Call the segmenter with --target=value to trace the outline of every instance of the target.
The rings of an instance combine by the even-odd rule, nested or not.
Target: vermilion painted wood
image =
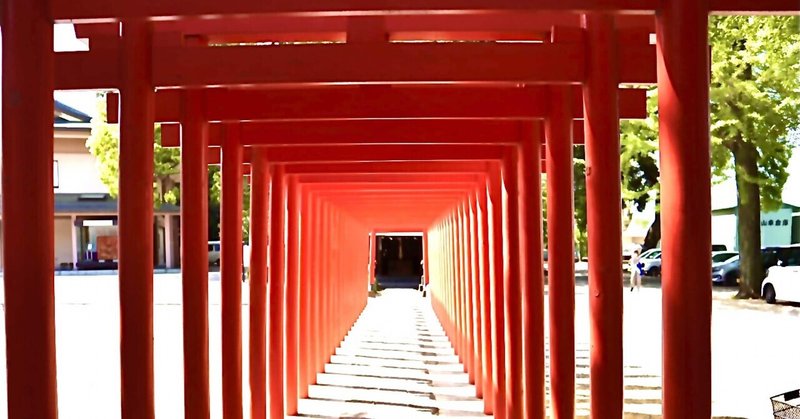
[[[544,294],[542,230],[541,157],[540,153],[542,141],[541,126],[531,138],[520,146],[519,162],[517,175],[519,180],[518,185],[520,245],[520,274],[522,305],[523,369],[524,418],[537,418],[546,416],[545,404],[545,363]],[[569,138],[564,141],[569,147]]]
[[[299,266],[300,202],[296,179],[288,176],[287,185],[286,253],[286,277],[285,337],[286,341],[284,358],[285,368],[285,383],[284,394],[286,405],[285,415],[293,415],[297,414],[298,392],[299,330],[299,283],[300,279]]]
[[[122,123],[120,128],[119,235],[120,325],[122,419],[154,418],[153,309],[153,197],[152,185],[153,161],[153,133],[154,97],[149,60],[151,35],[149,24],[143,21],[128,22],[122,24],[122,54],[118,59],[125,65],[120,77],[122,84]]]
[[[462,242],[460,227],[460,213],[459,208],[455,208],[452,213],[450,222],[451,226],[451,239],[453,242],[453,263],[454,267],[453,271],[454,287],[454,314],[457,318],[456,322],[457,326],[456,335],[459,359],[462,364],[465,372],[467,369],[466,339],[465,332],[466,329],[463,302],[464,296],[464,284],[463,261],[461,249]]]
[[[201,107],[203,92],[195,91],[187,91],[185,105],[183,112],[182,127],[185,137],[192,140],[184,141],[181,145],[181,228],[182,235],[181,254],[184,362],[184,408],[187,419],[210,419],[209,360],[208,296],[208,171],[205,152],[208,139],[208,126],[203,116]],[[259,416],[253,415],[253,419],[259,419]]]
[[[56,419],[58,414],[56,367],[54,289],[53,164],[53,34],[51,2],[46,0],[10,0],[2,3],[2,51],[3,57],[2,122],[2,204],[5,319],[8,414],[10,418],[31,418]]]
[[[505,405],[508,418],[523,418],[523,404],[519,402],[524,396],[522,369],[522,312],[520,300],[522,289],[520,281],[521,264],[525,263],[520,252],[518,178],[519,150],[513,149],[507,151],[506,157],[502,162],[501,176],[502,182],[502,201],[503,277],[505,336],[505,355],[506,381]]]
[[[242,149],[238,142],[236,125],[230,125],[223,148],[221,202],[221,264],[220,268],[221,284],[222,342],[222,396],[223,418],[228,419],[239,419],[243,417],[242,375],[242,345],[241,292],[243,259],[242,236],[243,177],[242,170]]]
[[[474,309],[472,304],[473,298],[472,296],[473,292],[472,284],[473,268],[471,264],[470,227],[469,228],[468,201],[462,201],[459,207],[460,217],[460,235],[463,272],[462,276],[464,293],[463,300],[465,323],[466,330],[465,349],[468,373],[471,383],[475,384],[478,377],[476,369],[476,364],[474,346],[475,339],[473,318],[472,314]]]
[[[492,361],[494,392],[494,419],[504,419],[508,418],[506,410],[506,367],[505,356],[506,352],[505,343],[504,296],[504,269],[502,227],[503,219],[502,188],[499,164],[493,163],[487,185],[487,197],[489,236],[490,291],[492,334]]]
[[[284,402],[285,398],[284,393],[284,316],[285,246],[284,231],[286,220],[285,214],[286,202],[286,193],[285,178],[282,166],[277,165],[272,173],[270,223],[270,241],[269,252],[270,262],[268,292],[268,418],[279,418],[284,416],[285,409]]]
[[[487,167],[486,163],[477,161],[467,162],[349,162],[341,162],[322,165],[314,164],[287,164],[285,168],[286,174],[304,173],[308,174],[333,173],[349,174],[353,173],[368,174],[393,174],[412,173],[431,176],[437,176],[443,173],[484,173]]]
[[[347,121],[279,121],[242,124],[242,145],[299,145],[394,144],[429,144],[444,143],[467,144],[506,144],[518,142],[523,134],[531,130],[531,124],[523,121],[459,120],[430,119],[432,120],[369,120]],[[162,129],[162,145],[168,147],[178,146],[180,137],[179,127],[175,124],[163,124]],[[224,124],[212,124],[210,130],[210,145],[220,146]]]
[[[531,40],[546,41],[553,26],[566,27],[580,27],[580,15],[567,12],[552,13],[534,12],[501,12],[477,15],[463,14],[417,14],[380,16],[389,40]],[[195,17],[155,22],[155,30],[159,32],[206,37],[211,44],[275,41],[286,42],[345,42],[348,30],[348,22],[353,18],[346,16],[305,16],[251,15],[247,16],[228,16],[211,19]],[[74,25],[78,38],[88,38],[93,44],[99,38],[112,38],[118,36],[118,27],[112,22]],[[617,28],[642,29],[654,32],[655,24],[653,16],[641,15],[617,15]]]
[[[616,62],[616,49],[613,44],[613,18],[608,14],[592,14],[584,16],[584,24],[590,39],[589,60],[592,70],[585,85],[584,97],[586,136],[586,149],[587,229],[589,237],[589,258],[592,262],[589,267],[590,319],[591,352],[590,356],[591,418],[621,417],[623,413],[622,314],[622,272],[620,268],[621,242],[621,205],[619,122],[616,108],[618,76]]]
[[[299,182],[296,189],[300,197],[300,241],[299,245],[300,283],[300,296],[299,309],[300,315],[298,353],[298,397],[302,399],[308,397],[308,385],[317,381],[312,378],[316,372],[310,347],[314,332],[313,328],[311,298],[316,289],[312,287],[311,266],[314,262],[311,252],[312,237],[311,208],[310,200]],[[292,181],[296,181],[296,177],[292,177]]]
[[[706,417],[711,415],[711,286],[705,279],[710,266],[711,220],[709,133],[709,65],[706,10],[706,3],[678,0],[666,5],[658,21],[659,45],[659,91],[662,200],[662,226],[665,263],[662,270],[663,308],[663,349],[664,417],[669,419]],[[744,7],[746,2],[736,1]]]
[[[326,364],[330,359],[336,345],[334,328],[337,326],[337,320],[334,316],[334,305],[336,302],[334,294],[334,285],[335,281],[332,277],[334,272],[333,265],[333,252],[334,230],[336,226],[334,219],[332,206],[328,203],[324,207],[324,224],[325,232],[323,260],[323,278],[325,286],[324,314],[323,319],[327,322],[329,327],[323,327],[323,337],[324,341],[323,350],[323,364]]]
[[[483,341],[482,336],[483,331],[481,321],[482,310],[480,304],[480,280],[481,270],[479,265],[478,258],[477,209],[474,192],[467,197],[467,203],[469,252],[471,299],[470,303],[472,307],[469,314],[471,316],[473,343],[471,348],[474,358],[473,362],[475,373],[476,397],[483,398],[486,382],[483,365],[485,361],[482,356],[481,346]]]
[[[601,3],[591,0],[539,0],[523,2],[519,0],[501,0],[497,2],[466,2],[462,0],[406,1],[399,3],[382,0],[365,5],[351,0],[316,0],[299,5],[281,0],[267,4],[251,0],[232,0],[224,3],[201,0],[189,3],[172,0],[156,2],[152,0],[137,3],[101,2],[94,0],[79,0],[68,5],[62,0],[55,0],[55,18],[64,18],[64,12],[77,19],[96,18],[105,19],[128,18],[132,16],[176,16],[174,23],[153,23],[159,32],[155,57],[160,66],[154,69],[152,85],[169,86],[206,86],[212,84],[238,85],[242,83],[269,84],[301,83],[305,84],[410,82],[415,83],[439,82],[516,84],[521,81],[542,82],[550,79],[572,84],[587,81],[586,109],[590,156],[589,192],[606,200],[590,199],[590,215],[596,220],[614,220],[619,214],[618,206],[613,212],[603,186],[618,177],[617,138],[609,149],[602,149],[606,144],[598,144],[598,138],[612,138],[618,136],[617,118],[621,108],[614,105],[618,82],[637,77],[654,81],[654,70],[640,63],[654,61],[654,47],[629,47],[630,43],[641,42],[649,31],[616,32],[612,43],[609,28],[614,17],[598,18],[601,28],[597,32],[591,24],[586,28],[585,45],[581,31],[535,30],[532,24],[509,29],[500,22],[523,11],[545,9],[578,12],[597,11],[614,12],[634,10],[650,14],[659,6],[655,1],[609,0]],[[674,198],[671,205],[665,201],[664,223],[674,225],[665,236],[665,253],[673,252],[672,261],[687,260],[681,264],[665,265],[665,312],[664,319],[665,341],[665,417],[686,417],[696,414],[707,417],[710,410],[709,356],[710,295],[707,280],[699,290],[687,278],[703,279],[708,271],[708,240],[692,239],[695,245],[687,245],[684,231],[700,231],[701,239],[710,239],[708,213],[710,206],[707,193],[696,187],[708,182],[708,173],[702,173],[708,166],[707,106],[708,70],[707,43],[691,41],[704,38],[696,34],[707,30],[705,19],[708,11],[743,10],[755,8],[768,11],[798,11],[800,7],[795,0],[765,0],[754,6],[751,1],[739,0],[728,1],[710,0],[707,10],[705,2],[690,5],[682,0],[665,5],[660,14],[662,103],[662,122],[664,187]],[[392,188],[383,183],[359,182],[351,188],[334,189],[331,193],[309,191],[309,197],[316,196],[325,201],[320,216],[325,219],[325,240],[317,257],[323,261],[321,290],[324,294],[324,313],[319,320],[320,327],[334,319],[333,327],[325,329],[326,338],[320,351],[322,362],[344,333],[348,324],[355,316],[360,296],[352,288],[360,266],[344,254],[364,254],[349,243],[361,240],[368,230],[364,223],[413,227],[437,225],[432,231],[441,231],[438,245],[445,260],[439,265],[443,280],[434,284],[437,311],[454,340],[461,339],[461,353],[468,358],[473,350],[468,343],[474,331],[469,327],[470,295],[469,275],[472,267],[464,262],[470,251],[466,246],[470,234],[465,227],[469,224],[463,206],[469,191],[460,186],[448,185],[441,190],[396,187],[405,182],[399,181]],[[378,173],[394,170],[408,170],[414,165],[428,165],[436,161],[446,165],[496,163],[506,148],[489,151],[482,146],[469,147],[469,153],[450,147],[409,147],[363,148],[342,145],[356,143],[404,143],[398,137],[378,139],[376,134],[362,131],[346,136],[344,131],[324,135],[322,129],[317,127],[318,131],[288,138],[296,142],[339,144],[339,147],[287,148],[269,148],[269,152],[289,162],[309,162],[325,170],[334,165],[349,165],[347,170],[360,170],[355,167],[386,167],[371,170]],[[593,245],[592,259],[601,261],[592,268],[592,290],[600,290],[600,301],[593,306],[594,343],[592,385],[593,415],[597,417],[615,417],[621,412],[621,362],[621,341],[617,318],[619,302],[612,287],[613,270],[618,271],[618,260],[611,264],[612,254],[618,259],[618,248],[613,247],[607,254]],[[293,35],[314,39],[316,34],[307,32],[313,28],[299,24],[298,14],[317,23],[329,20],[320,18],[320,14],[337,15],[330,19],[342,23],[350,41],[368,41],[349,45],[283,46],[279,48],[249,47],[223,48],[191,48],[182,45],[181,34],[196,29],[201,36],[213,35],[212,25],[222,23],[231,28],[231,13],[236,13],[246,39],[257,39],[260,24],[271,27],[280,26],[262,24],[267,18],[285,23],[281,30],[290,40]],[[74,88],[84,85],[89,87],[130,88],[132,79],[139,84],[148,77],[132,77],[125,63],[118,62],[120,43],[107,37],[92,38],[93,52],[58,54],[57,86]],[[498,273],[514,268],[501,260],[500,240],[509,240],[508,235],[498,234],[502,218],[497,218],[499,185],[495,180],[489,190],[495,204],[487,228],[491,227],[493,245],[488,263],[497,280],[490,284],[490,296],[499,297],[490,308],[495,326],[499,312],[501,330],[492,330],[493,336],[501,336],[494,347],[500,346],[500,366],[504,366],[503,329],[502,285],[498,288]],[[385,38],[389,32],[394,39],[413,39],[420,36],[431,38],[464,39],[529,37],[540,40],[549,32],[553,38],[572,44],[558,49],[547,49],[554,46],[470,44],[456,45],[407,45],[370,43]],[[375,117],[383,114],[353,105],[341,114],[326,114],[326,108],[298,100],[292,108],[297,110],[294,115],[289,110],[283,115],[303,118],[340,116],[359,117]],[[438,109],[471,118],[480,113],[471,114],[480,104],[471,109],[444,108],[447,103],[431,103],[427,111],[409,109],[409,100],[397,98],[381,107],[388,110],[392,103],[397,114],[415,117],[431,115]],[[355,29],[354,20],[343,16],[353,14],[377,15],[392,12],[392,19],[409,26],[400,27],[385,21],[376,26],[370,23],[365,31]],[[14,8],[18,4],[11,0],[4,9],[4,31],[14,39],[14,16],[22,16],[22,27],[36,21]],[[34,50],[41,54],[13,53],[15,42],[7,49],[13,57],[14,66],[45,55],[43,46],[50,45],[50,40],[43,36],[34,40]],[[442,131],[440,135],[431,135],[422,141],[423,134],[414,135],[415,139],[405,140],[411,143],[433,142],[437,143],[452,142],[468,129],[466,121],[457,121],[465,124],[461,131]],[[49,278],[35,291],[45,291],[44,296],[35,293],[30,300],[44,299],[43,332],[52,334],[47,323]],[[595,240],[618,236],[617,225],[599,226],[596,222],[590,229]],[[23,103],[34,105],[31,115],[39,115],[44,130],[43,93]],[[50,36],[51,14],[37,14],[39,33]],[[367,203],[371,199],[386,199],[392,193],[400,199],[395,209]],[[689,360],[679,350],[688,341],[697,339],[700,343]],[[145,402],[134,407],[152,410],[152,383],[144,387]],[[53,365],[53,350],[48,349],[51,342],[46,334],[43,347],[46,352],[43,366]],[[228,119],[239,121],[253,115],[232,107]],[[676,295],[691,295],[686,311],[674,303]],[[152,337],[152,312],[135,319],[140,325],[149,326]],[[52,377],[53,368],[34,366],[30,371],[43,371],[44,385],[49,385],[46,377]],[[123,381],[130,371],[149,373],[152,382],[152,362],[150,367],[137,370],[123,365]],[[144,195],[142,176],[136,180],[123,172],[123,192],[126,182],[136,182]],[[45,234],[37,234],[36,247],[41,248],[52,240]],[[48,189],[31,213],[36,214],[48,205],[39,205],[51,196]],[[320,23],[321,36],[343,36]],[[9,389],[22,385],[24,378],[13,379],[11,368],[9,374]],[[530,138],[521,132],[490,143],[509,144],[507,138]],[[683,202],[699,202],[696,213],[681,207]],[[50,76],[41,72],[42,68],[30,68],[30,73],[48,81]],[[615,77],[602,78],[613,72],[615,59],[623,63]],[[41,168],[34,176],[49,176],[43,160],[37,161]],[[422,209],[414,214],[411,205],[415,198],[420,199]],[[461,143],[481,143],[479,135],[471,135]],[[16,196],[7,179],[3,196]],[[597,53],[611,51],[619,49],[619,56],[610,58]],[[574,26],[575,13],[569,22],[551,21],[555,25]],[[123,364],[126,350],[131,353],[125,342],[126,330],[123,323]],[[128,153],[123,153],[123,167],[135,159]],[[54,403],[54,395],[45,399],[44,408],[49,409]],[[149,124],[139,124],[138,130],[148,136]],[[272,130],[272,134],[287,134],[292,128],[284,125],[283,131]],[[252,141],[271,142],[270,136],[262,135]],[[219,40],[234,39],[229,33],[219,33]],[[132,404],[131,399],[123,396],[125,412]],[[552,57],[548,66],[541,66],[542,58]],[[441,16],[430,13],[446,9],[450,13]],[[582,138],[582,129],[576,129],[574,139]],[[13,357],[13,343],[9,341],[9,360]],[[13,171],[14,165],[6,160],[6,171]],[[147,267],[148,256],[136,263]],[[137,220],[145,220],[147,212],[137,214]],[[7,295],[13,295],[14,291],[7,282]],[[226,16],[219,20],[209,19],[211,15]],[[123,394],[132,392],[123,383]],[[123,298],[123,322],[127,298]],[[146,60],[152,59],[150,54],[141,54]],[[24,208],[14,203],[7,208]],[[133,69],[138,72],[147,66],[138,66]],[[39,91],[39,85],[25,91]],[[131,96],[123,90],[125,102]],[[142,169],[141,162],[148,159],[139,159],[138,171]],[[255,103],[240,101],[244,107]],[[44,70],[50,67],[49,61],[45,60]],[[7,246],[6,255],[15,254]],[[502,386],[505,378],[494,383]],[[482,109],[490,115],[494,109]],[[147,339],[135,339],[142,345]],[[466,362],[470,368],[474,368],[474,362]],[[465,104],[472,96],[464,95]],[[511,393],[510,400],[520,401]],[[46,213],[36,220],[46,220]],[[15,399],[10,392],[10,406]],[[135,149],[144,152],[143,144]],[[345,163],[347,161],[361,161],[365,163]],[[30,8],[40,13],[43,8]],[[398,124],[392,131],[403,129]],[[13,278],[13,269],[6,274]],[[19,156],[11,151],[7,156]],[[128,292],[121,287],[123,297]],[[496,368],[492,373],[495,378],[498,373]],[[506,413],[496,412],[500,418]],[[574,67],[564,67],[567,62]],[[682,51],[685,45],[689,53]],[[152,345],[149,354],[152,361]],[[608,115],[617,113],[613,119]],[[498,57],[500,53],[510,55]],[[9,337],[13,333],[9,326]],[[420,22],[415,28],[413,22]],[[25,31],[26,37],[32,32]]]
[[[370,232],[369,243],[369,253],[368,276],[368,284],[372,290],[372,288],[376,282],[377,256],[377,239],[376,232],[374,229]],[[424,254],[428,254],[427,253],[424,249]],[[427,256],[423,256],[424,258]]]
[[[209,87],[244,85],[265,85],[308,86],[360,84],[412,84],[477,83],[506,85],[529,84],[578,83],[584,81],[584,46],[580,44],[510,43],[477,43],[427,43],[284,45],[279,48],[265,48],[261,46],[211,47],[158,47],[153,52],[153,60],[160,64],[153,67],[153,83],[160,88]],[[86,89],[112,89],[118,87],[112,58],[117,54],[113,48],[84,52],[60,53],[56,55],[56,88],[63,90]],[[620,45],[621,82],[635,84],[654,83],[655,68],[641,64],[655,61],[655,48],[650,45]],[[94,66],[102,64],[112,69],[92,70]]]
[[[159,1],[152,0],[138,3],[111,3],[100,0],[84,0],[76,1],[58,0],[53,3],[55,21],[99,21],[117,18],[148,17],[179,19],[183,17],[198,17],[220,15],[241,15],[248,16],[264,14],[326,16],[331,15],[366,14],[370,15],[391,14],[428,14],[442,11],[480,13],[489,13],[501,10],[520,11],[538,11],[543,10],[581,12],[592,11],[646,13],[654,13],[659,5],[653,0],[610,0],[601,2],[590,0],[539,0],[533,1],[511,0],[475,2],[468,2],[461,0],[439,0],[435,1],[407,0],[401,3],[386,1],[364,3],[351,0],[320,0],[298,4],[287,0],[264,3],[251,0],[237,0],[221,3],[210,0],[202,0],[186,4],[179,0]],[[745,0],[711,0],[709,9],[714,12],[800,12],[800,6],[792,0],[764,0],[756,6]]]
[[[485,186],[485,182],[483,187],[476,192],[475,198],[477,213],[477,231],[476,235],[478,244],[480,275],[480,302],[482,339],[481,344],[481,355],[483,368],[484,386],[483,398],[484,402],[484,413],[490,414],[494,411],[495,405],[493,379],[492,344],[493,335],[491,317],[492,313],[491,302],[491,292],[489,254],[490,253],[488,231],[488,212]]]
[[[574,242],[573,157],[572,148],[568,144],[571,126],[568,118],[569,112],[566,108],[571,105],[565,99],[563,89],[554,88],[551,97],[553,103],[551,115],[545,122],[545,137],[548,145],[546,155],[549,170],[547,178],[548,250],[548,285],[549,307],[551,403],[554,419],[573,419],[575,410],[575,299],[574,276]]]
[[[278,163],[309,163],[368,162],[385,161],[390,162],[413,161],[464,161],[475,160],[482,161],[499,160],[502,156],[505,146],[495,145],[476,145],[467,148],[456,145],[425,144],[412,147],[397,145],[364,145],[343,147],[337,146],[309,146],[275,147],[269,150],[270,161]],[[210,148],[208,156],[210,164],[219,160],[219,149]],[[247,147],[244,151],[244,162],[249,164],[251,149]]]
[[[322,250],[322,234],[324,231],[322,224],[322,205],[319,198],[307,193],[308,198],[312,203],[312,245],[311,249],[313,257],[312,261],[318,261],[312,265],[312,281],[315,291],[312,298],[312,312],[313,324],[312,328],[314,332],[311,349],[313,361],[314,378],[317,372],[321,372],[324,367],[321,343],[321,330],[323,326],[322,311],[323,285],[322,284],[323,280],[321,272]]]
[[[518,121],[462,120],[425,120],[403,121],[377,120],[360,120],[358,121],[333,121],[250,123],[243,123],[243,145],[300,145],[323,144],[331,145],[364,144],[421,144],[442,143],[465,144],[504,144],[519,143],[522,139],[529,138],[533,123]],[[162,147],[178,147],[180,143],[180,130],[178,124],[162,124]],[[584,144],[583,120],[576,120],[573,124],[573,144]],[[210,127],[210,144],[218,147],[221,143],[223,125],[213,124]]]
[[[318,363],[322,369],[329,359],[330,353],[330,330],[334,326],[334,322],[330,321],[331,317],[330,312],[330,288],[332,282],[330,278],[330,252],[331,232],[332,226],[330,222],[330,202],[321,201],[321,235],[320,239],[321,247],[319,263],[320,263],[320,278],[322,291],[320,309],[320,357]]]
[[[269,244],[270,178],[266,150],[261,149],[254,152],[253,157],[250,198],[251,198],[250,217],[250,242],[249,299],[249,362],[250,410],[252,419],[266,419],[267,409],[267,365],[266,361],[267,351],[266,345],[267,337],[267,279],[269,274],[267,266],[268,244]]]
[[[380,175],[359,173],[327,173],[325,174],[299,174],[295,176],[303,183],[312,184],[326,183],[337,184],[382,183],[380,184],[413,183],[421,183],[425,184],[478,182],[484,179],[478,174],[454,173],[443,173],[431,178],[430,174],[408,173],[389,173]]]
[[[447,222],[447,239],[449,243],[448,250],[449,272],[450,315],[453,319],[451,329],[452,339],[454,342],[455,349],[460,361],[463,361],[463,351],[460,331],[461,329],[461,317],[459,314],[459,306],[458,302],[459,296],[458,266],[457,249],[458,242],[455,233],[455,212],[451,210]]]
[[[429,87],[400,86],[332,86],[323,88],[251,89],[206,89],[203,108],[208,121],[259,121],[367,119],[475,118],[488,119],[521,119],[546,118],[549,107],[548,86],[504,87],[472,86],[444,86]],[[180,90],[160,90],[156,96],[156,122],[180,122],[181,103],[185,100]],[[620,88],[620,114],[622,118],[642,119],[647,116],[645,89]],[[583,118],[581,86],[570,86],[573,114],[574,119]],[[107,116],[109,123],[116,123],[118,119],[115,92],[107,96],[108,109]]]

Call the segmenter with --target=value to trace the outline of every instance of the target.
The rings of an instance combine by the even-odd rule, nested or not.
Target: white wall
[[[789,209],[783,209],[773,212],[761,213],[761,247],[776,246],[783,246],[791,244],[792,232],[792,211]],[[729,250],[738,250],[737,233],[737,219],[735,214],[719,215],[712,217],[712,244],[725,244]],[[782,224],[786,221],[786,225]]]
[[[54,160],[58,161],[58,188],[54,189],[55,193],[108,193],[108,189],[101,181],[96,159],[85,147],[85,138],[56,138],[54,146]]]
[[[54,221],[54,233],[55,255],[54,267],[58,269],[61,263],[73,263],[72,246],[72,222],[70,217],[56,217]]]
[[[737,249],[737,244],[736,233],[737,229],[736,222],[736,217],[733,213],[729,215],[722,215],[712,216],[712,244],[722,244],[727,246],[728,250],[733,250]]]

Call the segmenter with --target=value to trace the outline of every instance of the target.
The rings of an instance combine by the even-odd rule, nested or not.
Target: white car
[[[639,262],[641,265],[641,270],[646,276],[650,276],[655,277],[660,276],[661,270],[661,249],[652,249],[643,253],[640,257]]]
[[[768,269],[767,276],[762,284],[762,295],[767,302],[772,304],[779,300],[782,301],[800,303],[800,246],[794,244],[794,246],[778,249],[778,265]]]
[[[221,250],[221,246],[220,241],[208,241],[208,261],[209,265],[218,266],[220,265]]]

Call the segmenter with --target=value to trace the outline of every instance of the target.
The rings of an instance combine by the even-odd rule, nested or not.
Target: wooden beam
[[[383,17],[386,32],[392,41],[405,40],[548,40],[553,26],[576,28],[580,27],[580,14],[564,12],[500,12],[502,13],[465,14],[391,15]],[[212,44],[258,42],[346,42],[348,16],[305,16],[259,15],[254,16],[227,16],[213,19],[190,17],[178,20],[159,21],[154,23],[154,30],[158,33],[173,33],[185,36],[202,36]],[[74,25],[78,38],[89,38],[93,44],[96,39],[118,37],[119,33],[116,22]],[[616,18],[618,31],[643,30],[654,32],[655,24],[653,16],[645,15],[620,15]]]
[[[329,88],[301,89],[208,89],[204,96],[204,115],[207,121],[215,122],[289,120],[426,119],[432,118],[507,119],[542,119],[547,116],[549,107],[548,87],[544,86],[512,87],[404,87],[377,86],[345,87],[338,86]],[[158,91],[156,101],[156,122],[180,122],[185,95],[179,90],[169,89]],[[645,89],[620,89],[620,118],[627,119],[643,119],[647,117]],[[581,119],[583,115],[582,89],[575,85],[572,90],[573,119]],[[110,93],[107,100],[107,119],[109,123],[118,123],[118,94]]]
[[[405,162],[428,161],[494,161],[502,158],[506,146],[500,145],[477,145],[470,147],[438,144],[434,145],[418,145],[413,147],[393,145],[323,146],[293,146],[271,147],[268,152],[268,158],[271,163],[325,163],[348,162]],[[208,164],[220,164],[220,148],[210,147],[208,152]],[[243,161],[249,164],[251,157],[251,148],[245,148]]]
[[[444,0],[379,0],[366,2],[357,0],[310,0],[301,2],[290,0],[261,1],[257,0],[194,0],[190,2],[183,0],[143,0],[132,2],[126,1],[90,0],[55,0],[53,5],[55,21],[70,21],[89,22],[115,19],[154,18],[161,20],[177,20],[187,17],[270,14],[323,16],[330,15],[366,15],[456,13],[487,13],[501,11],[556,11],[577,12],[598,11],[634,13],[653,13],[659,3],[655,0]]]
[[[153,82],[159,88],[273,85],[388,84],[428,84],[457,83],[500,84],[581,83],[584,78],[584,51],[581,43],[550,44],[520,43],[393,43],[389,44],[334,44],[216,47],[157,47],[153,54]],[[56,89],[90,89],[116,87],[119,62],[117,53],[112,47],[89,52],[59,53],[56,57]],[[621,83],[653,83],[655,79],[655,46],[621,45],[620,50]]]
[[[538,126],[538,122],[530,121],[452,120],[416,120],[412,121],[392,120],[363,120],[361,121],[262,122],[254,123],[241,123],[241,143],[246,146],[351,145],[414,145],[439,144],[484,145],[517,144],[525,140],[534,138],[533,131]],[[181,142],[180,126],[176,124],[162,124],[162,147],[178,147]],[[209,131],[209,145],[220,146],[224,134],[224,124],[211,124]],[[575,135],[574,140],[578,143],[582,142],[582,136]]]
[[[183,0],[143,0],[132,2],[126,1],[90,0],[53,0],[54,17],[56,21],[90,22],[119,19],[144,18],[154,18],[162,20],[178,20],[188,17],[271,14],[324,16],[351,15],[426,14],[447,12],[463,14],[485,13],[501,11],[521,11],[607,12],[653,14],[658,7],[658,1],[654,0],[439,0],[405,0],[401,1],[379,0],[366,2],[355,0],[312,0],[299,2],[291,0],[260,1],[256,0],[194,0],[190,2]],[[715,12],[800,12],[800,4],[794,0],[711,0],[711,10]]]

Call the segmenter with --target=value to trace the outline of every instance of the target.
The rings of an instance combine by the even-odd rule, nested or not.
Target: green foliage
[[[180,148],[166,148],[161,146],[161,125],[155,127],[154,158],[154,202],[157,207],[165,203],[176,205],[180,202]]]
[[[213,166],[209,168],[209,209],[217,211],[216,218],[216,235],[209,235],[209,237],[218,237],[220,228],[219,222],[219,210],[221,201],[222,189],[221,181],[222,177],[221,171],[219,166]],[[243,242],[249,242],[250,206],[250,183],[246,181],[243,184],[243,221],[242,225],[243,231]],[[211,226],[212,217],[209,220]]]
[[[800,17],[715,16],[710,18],[710,39],[712,50],[711,112],[712,154],[714,174],[721,178],[727,178],[734,171],[748,183],[759,185],[762,209],[774,210],[780,207],[783,187],[788,177],[787,168],[793,146],[787,133],[800,125]],[[752,144],[758,152],[758,176],[747,175],[741,167],[734,167],[733,155],[744,144]]]
[[[658,148],[658,129],[657,100],[656,89],[651,89],[648,93],[647,105],[648,113],[647,119],[641,120],[624,120],[620,122],[621,146],[622,192],[623,203],[627,207],[634,205],[639,212],[644,210],[648,202],[652,199],[658,199],[658,193],[660,189],[659,180],[660,175],[657,158]]]
[[[91,120],[91,134],[86,142],[86,146],[92,155],[96,158],[101,180],[109,190],[110,194],[114,197],[118,196],[119,163],[119,131],[117,125],[109,125],[107,122],[105,100],[98,100],[98,115]]]
[[[583,258],[588,256],[587,210],[586,199],[586,169],[585,148],[582,144],[573,148],[574,205],[576,229],[575,229],[576,249]]]
[[[101,180],[108,188],[110,195],[117,198],[119,191],[118,183],[119,177],[119,133],[118,126],[107,124],[105,99],[98,100],[98,115],[92,119],[92,128],[90,137],[86,140],[86,147],[96,159],[100,174]],[[161,146],[161,126],[156,126],[154,133],[154,176],[153,180],[154,206],[158,208],[166,203],[179,205],[180,195],[179,183],[180,165],[180,151],[176,148],[166,148]]]

